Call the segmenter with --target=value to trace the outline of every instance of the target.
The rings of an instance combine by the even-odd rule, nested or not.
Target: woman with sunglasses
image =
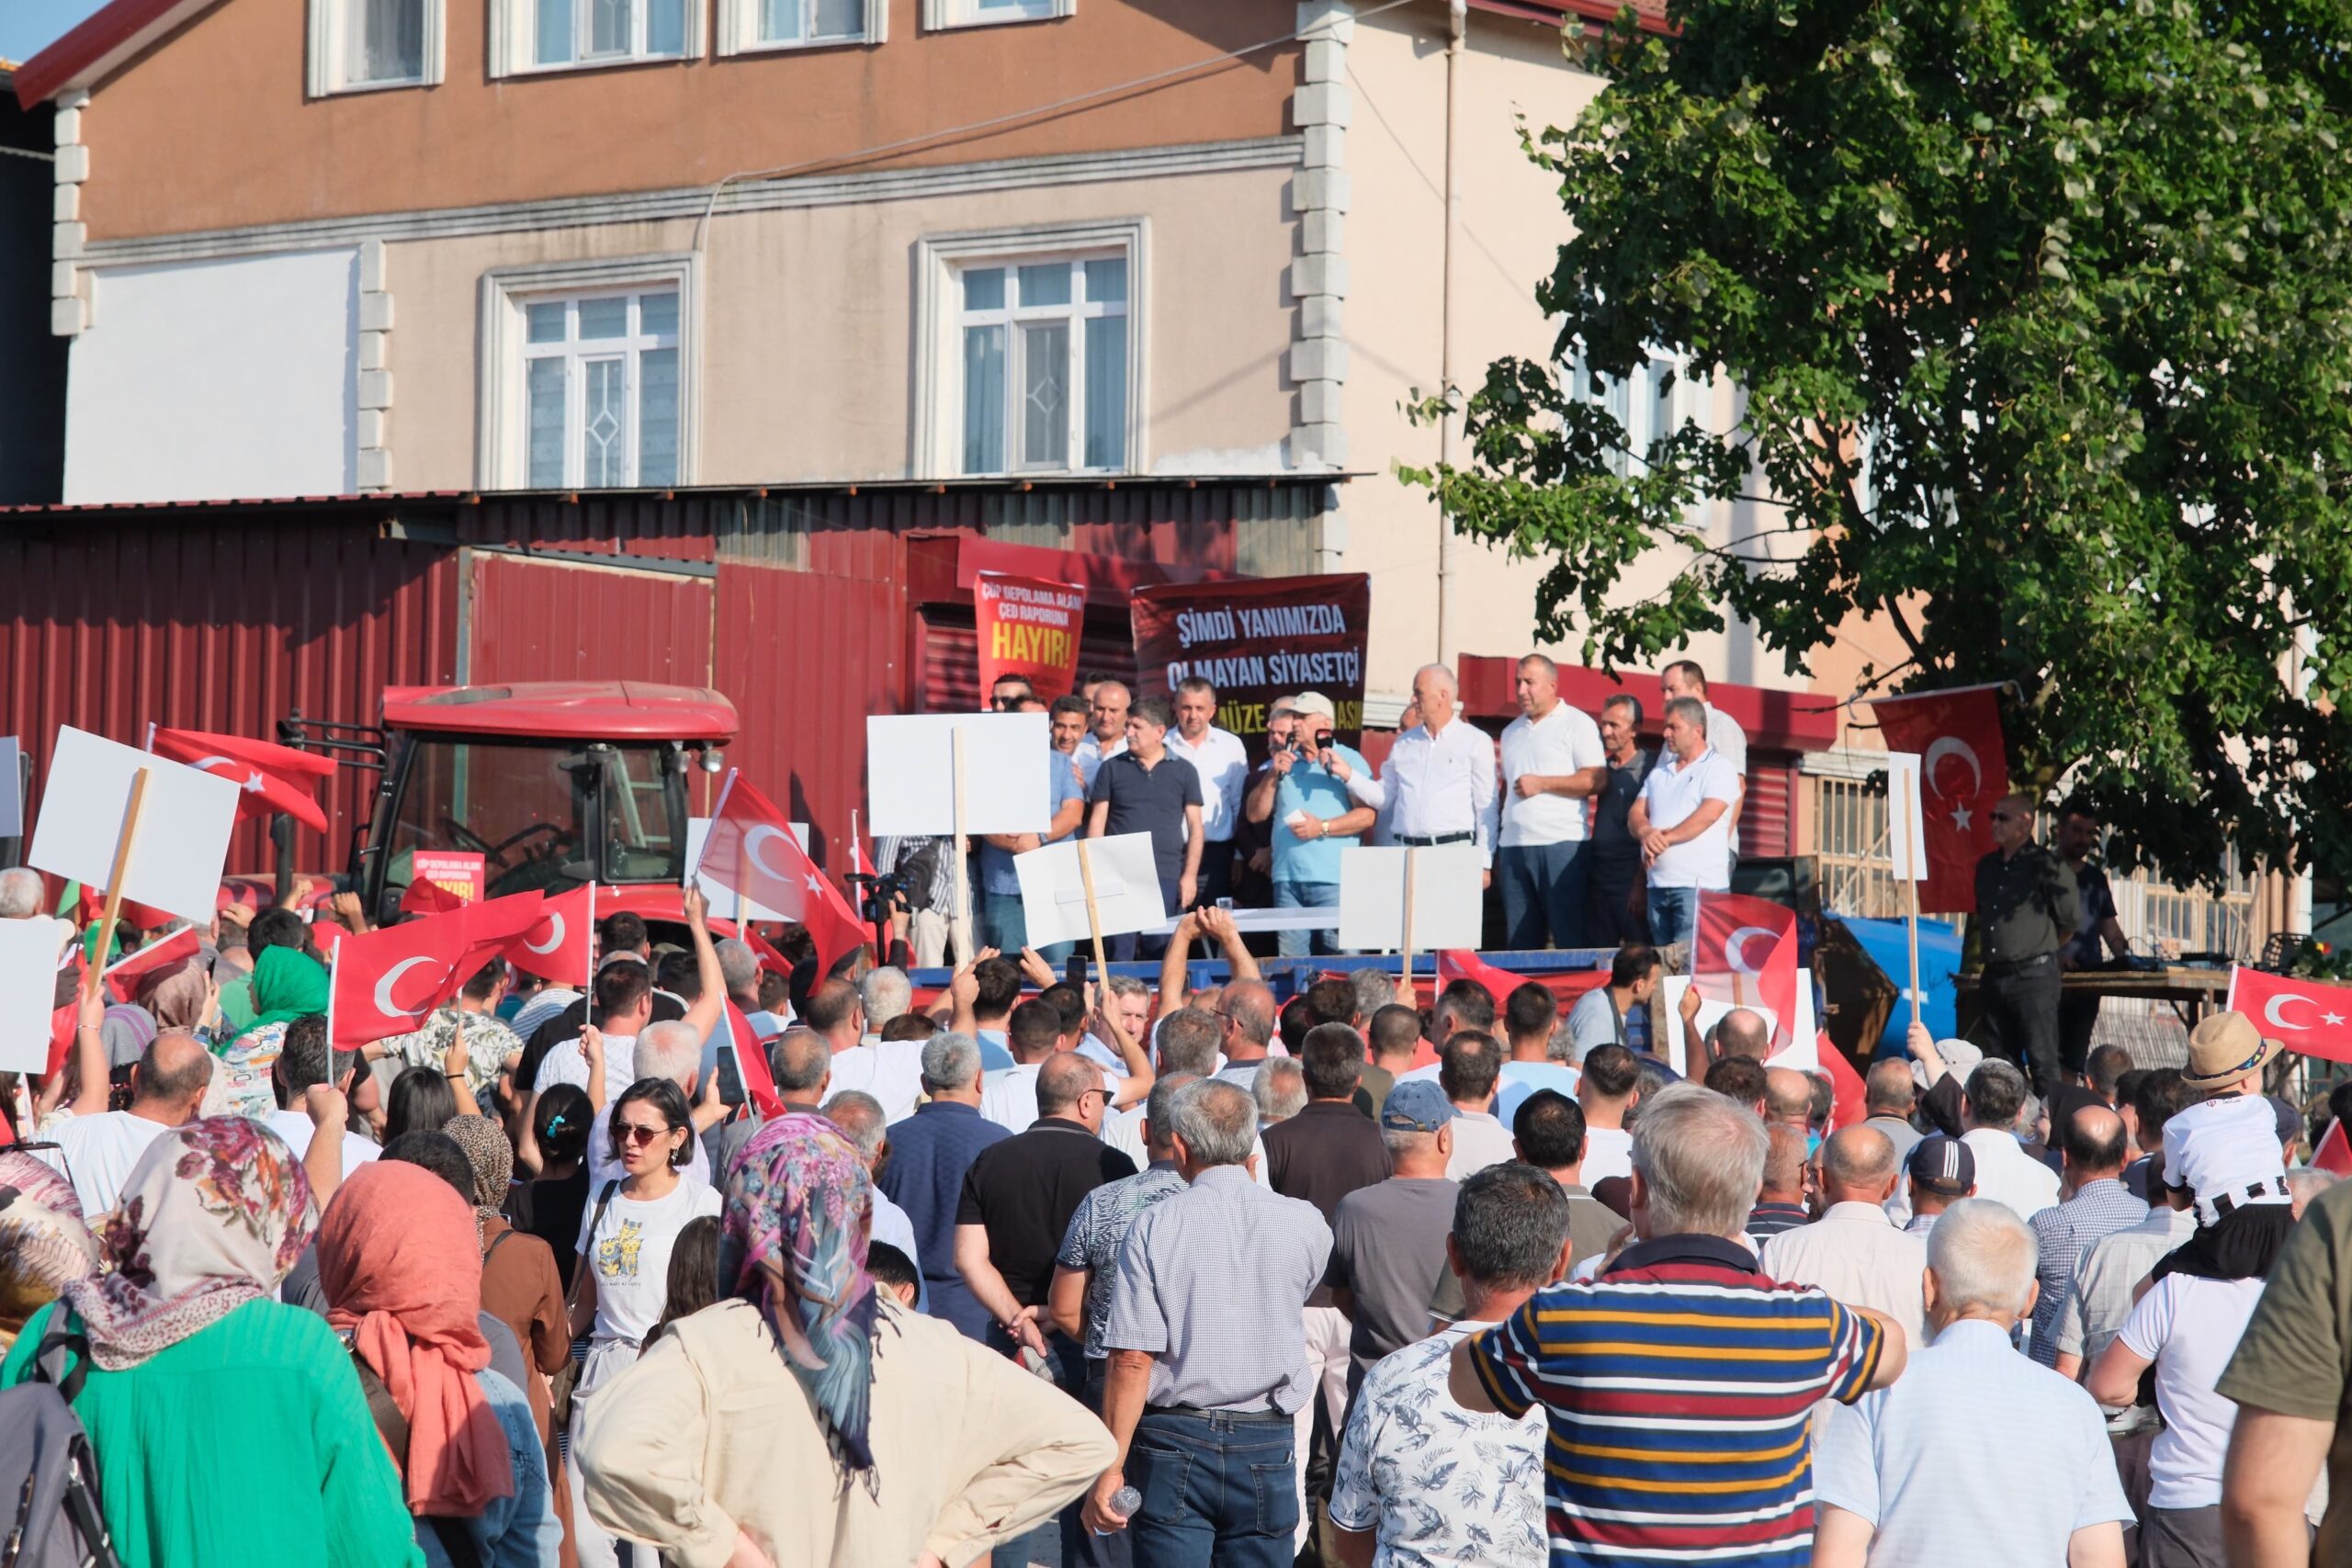
[[[612,1155],[624,1173],[594,1192],[580,1234],[571,1319],[572,1331],[592,1340],[574,1389],[571,1422],[571,1441],[579,1443],[593,1416],[597,1388],[638,1360],[644,1337],[661,1319],[667,1302],[670,1258],[680,1234],[694,1218],[721,1213],[718,1191],[686,1174],[695,1136],[687,1102],[675,1082],[650,1077],[634,1082],[615,1102],[609,1125]],[[570,1477],[575,1495],[575,1539],[582,1568],[608,1568],[618,1562],[614,1541],[577,1504],[578,1469]]]

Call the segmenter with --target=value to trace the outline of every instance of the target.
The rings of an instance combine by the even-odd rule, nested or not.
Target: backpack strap
[[[85,1334],[58,1325],[49,1329],[36,1352],[33,1362],[33,1372],[40,1380],[55,1386],[70,1406],[85,1382],[90,1362],[90,1349]]]
[[[495,1252],[516,1233],[511,1226],[501,1233],[482,1253],[482,1262],[485,1269]]]
[[[354,1350],[351,1359],[377,1429],[404,1476],[411,1426],[379,1376]],[[441,1516],[419,1516],[433,1531],[455,1568],[482,1568],[482,1559],[464,1519]]]

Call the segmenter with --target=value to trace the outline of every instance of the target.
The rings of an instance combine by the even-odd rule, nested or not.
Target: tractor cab
[[[485,897],[537,889],[553,895],[592,880],[612,891],[615,907],[631,907],[660,887],[674,904],[686,868],[689,772],[722,768],[721,748],[739,728],[733,704],[717,691],[626,682],[387,688],[381,726],[372,729],[291,718],[279,727],[287,742],[382,771],[368,826],[353,839],[349,883],[377,922],[392,920],[415,874],[417,856],[437,852],[481,856]]]

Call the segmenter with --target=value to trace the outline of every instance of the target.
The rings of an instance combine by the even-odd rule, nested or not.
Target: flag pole
[[[1910,1015],[1911,1025],[1916,1028],[1922,1022],[1919,972],[1918,901],[1917,884],[1905,874],[1903,878],[1906,891],[1907,913],[1906,924]]]
[[[950,935],[955,939],[960,958],[967,963],[977,950],[973,942],[968,884],[967,842],[965,828],[967,795],[967,755],[965,726],[958,724],[952,728],[954,858],[953,867],[956,927]]]
[[[683,886],[691,886],[698,885],[702,864],[707,857],[710,840],[727,804],[739,770],[730,767],[723,782],[719,795],[711,813],[712,832],[706,833],[693,866],[689,869]],[[592,892],[592,926],[594,897]]]
[[[593,998],[595,967],[598,955],[596,950],[596,884],[592,880],[590,884],[588,940],[582,945],[586,957],[583,992]],[[698,856],[697,875],[699,868]]]
[[[107,947],[117,924],[123,897],[125,880],[151,772],[142,766],[135,771],[119,838],[103,908],[97,948],[85,972],[84,998],[94,995],[102,984]]]

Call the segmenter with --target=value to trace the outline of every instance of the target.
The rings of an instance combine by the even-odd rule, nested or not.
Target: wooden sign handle
[[[958,946],[957,958],[969,963],[977,950],[972,925],[967,862],[968,848],[965,829],[967,794],[967,755],[965,732],[960,724],[951,730],[953,785],[954,842],[953,866],[956,929],[950,935]]]
[[[1087,840],[1081,838],[1075,841],[1095,961],[1098,987],[1107,980],[1107,958]]]
[[[151,773],[143,766],[135,771],[111,869],[99,930],[102,934],[98,950],[86,967],[84,984],[84,997],[93,995],[101,984],[107,949],[118,922],[127,872]]]
[[[1403,884],[1403,927],[1400,936],[1402,957],[1402,983],[1410,1005],[1419,1005],[1414,985],[1414,923],[1416,849],[1408,844],[1406,848]]]

